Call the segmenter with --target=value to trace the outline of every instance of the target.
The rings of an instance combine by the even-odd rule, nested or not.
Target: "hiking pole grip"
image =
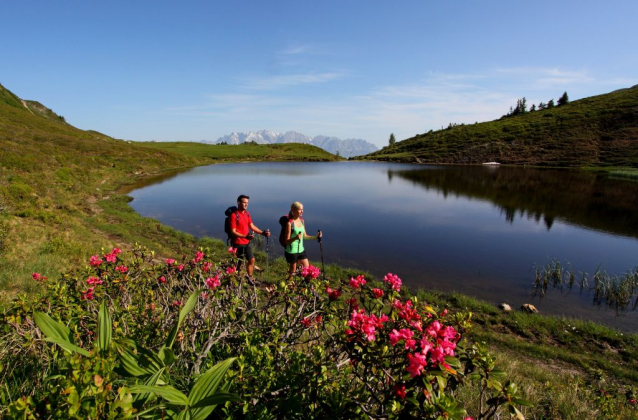
[[[318,230],[317,233],[317,239],[320,244],[322,241],[322,237],[318,235],[321,233],[321,230]]]

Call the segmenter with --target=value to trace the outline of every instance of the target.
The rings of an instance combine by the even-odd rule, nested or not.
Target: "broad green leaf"
[[[198,408],[210,406],[215,406],[221,403],[224,403],[228,401],[242,401],[237,395],[225,392],[218,392],[214,394],[201,400],[196,404],[191,407],[194,408]]]
[[[227,371],[235,360],[235,358],[230,358],[218,363],[201,376],[197,380],[190,392],[189,399],[189,405],[194,406],[198,404],[203,400],[214,395],[222,380]],[[213,411],[214,407],[209,405],[205,407],[192,410],[192,420],[204,420]]]
[[[123,371],[130,376],[136,377],[149,375],[153,373],[151,370],[140,367],[138,363],[137,359],[134,353],[129,351],[124,351],[119,354],[120,366]]]
[[[46,341],[51,342],[57,344],[64,349],[71,352],[75,352],[87,357],[91,354],[86,350],[71,343],[70,342],[60,338],[46,338],[45,342]]]
[[[103,352],[107,351],[110,345],[112,337],[112,322],[108,310],[106,306],[106,302],[104,299],[101,304],[98,316],[98,348]]]
[[[157,371],[146,380],[144,384],[146,386],[154,386],[158,385],[159,379],[164,371],[164,368]],[[141,405],[147,402],[150,398],[152,394],[150,393],[140,393],[135,397],[135,402]]]
[[[165,386],[156,386],[138,385],[131,388],[131,393],[152,393],[166,399],[169,403],[177,405],[182,405],[187,406],[189,401],[187,396],[178,390],[173,387],[169,385]]]
[[[35,322],[38,327],[48,338],[55,338],[64,340],[70,343],[70,329],[63,324],[52,319],[48,314],[41,312],[34,312],[34,318]]]
[[[188,314],[194,309],[200,295],[203,289],[198,289],[191,295],[181,310],[178,318],[178,322],[174,325],[169,335],[165,344],[165,347],[172,348],[173,345],[181,324]]]

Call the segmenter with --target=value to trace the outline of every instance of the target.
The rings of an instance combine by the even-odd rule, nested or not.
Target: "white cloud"
[[[327,72],[325,73],[311,73],[291,74],[275,76],[260,77],[248,78],[240,82],[241,88],[248,90],[274,90],[287,87],[310,84],[317,84],[329,82],[344,77],[344,73],[334,72]]]

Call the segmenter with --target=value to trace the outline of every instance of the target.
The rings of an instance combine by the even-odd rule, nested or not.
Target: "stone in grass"
[[[504,312],[511,312],[512,310],[511,306],[509,304],[505,303],[500,303],[502,304],[498,305],[499,309],[500,309]]]
[[[525,304],[521,306],[521,310],[526,313],[534,313],[534,314],[538,313],[538,310],[534,305],[525,303],[527,304]]]

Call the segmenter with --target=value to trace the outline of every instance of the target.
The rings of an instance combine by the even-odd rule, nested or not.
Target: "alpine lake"
[[[381,279],[387,272],[396,273],[407,287],[455,291],[497,304],[505,302],[517,310],[523,303],[532,303],[543,313],[596,321],[627,332],[638,332],[638,312],[630,309],[617,314],[614,309],[594,305],[591,290],[549,290],[545,298],[533,297],[535,268],[541,270],[554,260],[571,269],[579,279],[585,272],[591,280],[597,270],[611,276],[620,276],[638,265],[638,182],[611,178],[604,174],[584,171],[498,166],[446,166],[399,164],[373,162],[215,164],[147,180],[128,190],[133,209],[142,215],[198,237],[207,236],[225,239],[224,212],[241,193],[250,196],[249,211],[256,226],[273,232],[268,247],[270,259],[283,257],[283,248],[278,244],[279,218],[287,213],[293,200],[303,202],[306,231],[313,236],[320,228],[325,236],[322,243],[324,262],[366,270]],[[305,241],[307,252],[314,265],[321,266],[321,251],[317,241]],[[266,252],[266,244],[262,240],[257,247]]]

